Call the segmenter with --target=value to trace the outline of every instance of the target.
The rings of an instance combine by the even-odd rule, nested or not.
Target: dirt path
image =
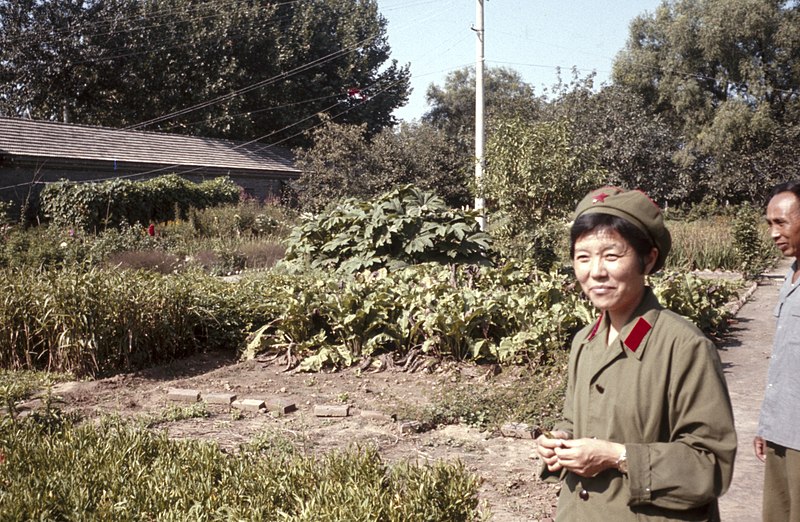
[[[720,353],[733,405],[739,445],[734,470],[734,476],[729,492],[720,499],[721,514],[723,522],[753,522],[761,520],[761,510],[763,479],[763,464],[754,457],[752,441],[757,429],[758,419],[765,384],[775,325],[773,313],[782,281],[791,261],[785,258],[760,281],[754,293],[738,313],[721,349]]]

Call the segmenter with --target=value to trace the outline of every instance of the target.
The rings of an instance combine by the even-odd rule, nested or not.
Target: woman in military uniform
[[[583,291],[601,313],[598,320],[577,333],[571,348],[563,419],[553,432],[538,438],[538,452],[544,463],[542,478],[562,481],[556,520],[581,522],[658,520],[719,521],[717,498],[727,490],[731,480],[737,443],[730,400],[716,347],[691,322],[662,307],[645,282],[645,276],[662,268],[672,242],[659,208],[642,192],[605,187],[588,194],[577,207],[569,244],[575,273]]]

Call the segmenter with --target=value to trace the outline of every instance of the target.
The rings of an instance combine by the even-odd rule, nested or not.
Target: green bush
[[[192,208],[185,219],[192,227],[188,234],[194,234],[200,237],[241,237],[245,239],[271,237],[286,237],[295,219],[293,212],[285,207],[278,204],[261,204],[251,199],[242,201],[235,205],[223,205],[205,208]],[[178,230],[172,230],[174,224],[170,223],[163,232],[167,234],[176,233],[184,235],[187,233]]]
[[[666,269],[671,270],[721,270],[742,272],[746,277],[751,277],[770,264],[775,256],[775,251],[770,243],[766,227],[761,222],[760,213],[749,207],[737,207],[736,216],[716,216],[695,220],[668,221],[667,225],[673,237],[673,247],[666,261]]]
[[[674,270],[733,270],[737,268],[736,254],[733,246],[733,240],[730,219],[718,217],[694,221],[669,221],[667,225],[673,237],[673,247],[666,261],[666,268]]]
[[[0,267],[24,269],[32,267],[46,269],[69,267],[78,264],[116,266],[154,270],[162,273],[199,267],[211,274],[226,275],[248,268],[261,269],[274,266],[284,256],[285,248],[282,243],[294,218],[290,212],[277,205],[259,205],[250,201],[237,205],[227,205],[205,209],[191,209],[186,220],[169,221],[154,226],[154,235],[148,234],[148,227],[138,224],[126,224],[92,233],[76,228],[64,228],[51,224],[28,228],[16,227],[0,228]],[[239,215],[249,216],[250,226],[239,221]]]
[[[347,200],[318,215],[306,215],[290,234],[285,259],[301,270],[306,267],[336,270],[349,273],[386,267],[393,269],[424,262],[489,264],[490,237],[481,231],[473,213],[466,211],[455,211],[448,208],[441,198],[413,187],[407,186],[389,192],[370,202],[360,202],[354,199]]]
[[[287,446],[266,448],[261,444],[244,445],[235,453],[225,453],[215,444],[193,440],[171,441],[166,432],[155,433],[112,419],[76,426],[68,420],[51,419],[48,423],[0,419],[0,467],[0,520],[70,520],[93,521],[187,520],[199,521],[276,520],[312,522],[321,520],[466,521],[482,519],[477,507],[478,479],[457,463],[385,465],[375,449],[356,449],[319,456],[306,456]]]
[[[29,398],[31,395],[44,389],[48,390],[53,383],[69,380],[73,376],[67,373],[62,374],[27,371],[13,371],[0,369],[0,408],[5,408],[10,415],[16,414],[16,404],[20,401]]]
[[[748,279],[752,279],[758,276],[768,266],[770,259],[774,257],[774,250],[771,244],[767,244],[759,227],[761,220],[761,213],[749,205],[742,205],[737,212],[733,225],[733,231],[734,249],[738,263],[738,270]]]
[[[0,227],[12,224],[13,219],[13,215],[14,203],[7,201],[0,201]]]
[[[708,280],[700,278],[689,273],[667,272],[651,278],[651,284],[662,305],[671,310],[687,318],[707,334],[714,335],[725,329],[732,312],[725,306],[736,299],[738,289],[742,286],[740,282],[730,282],[722,280]]]
[[[240,190],[228,177],[216,178],[199,184],[191,182],[173,174],[144,181],[114,180],[95,183],[78,183],[63,181],[47,185],[40,195],[41,205],[45,217],[58,227],[97,231],[129,224],[159,222],[185,217],[190,208],[203,208],[224,204],[237,203]]]
[[[257,330],[251,338],[245,356],[250,358],[263,351],[275,353],[285,351],[304,359],[301,368],[316,371],[328,365],[347,366],[359,359],[390,351],[402,357],[414,350],[439,357],[523,364],[535,369],[550,367],[577,330],[592,321],[596,314],[589,302],[581,298],[573,277],[565,273],[538,271],[530,265],[510,262],[497,268],[462,265],[445,266],[434,263],[416,265],[393,271],[385,269],[344,279],[319,272],[287,279],[281,283],[270,277],[272,290],[265,301],[275,313],[274,319]],[[708,333],[721,329],[727,317],[724,306],[735,294],[735,288],[719,282],[690,277],[651,277],[651,284],[665,297],[665,304],[694,321]]]
[[[393,271],[386,269],[345,278],[315,273],[294,279],[294,283],[282,290],[275,283],[269,299],[280,299],[271,306],[278,312],[275,319],[254,333],[245,355],[250,358],[263,351],[287,351],[304,358],[301,368],[316,371],[327,365],[347,366],[360,358],[390,351],[402,357],[414,350],[445,358],[527,363],[533,366],[545,365],[554,352],[563,349],[572,333],[591,318],[591,312],[565,274],[537,272],[529,266],[510,264],[498,268],[428,263]]]

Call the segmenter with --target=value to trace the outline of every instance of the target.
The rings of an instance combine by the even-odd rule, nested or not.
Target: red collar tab
[[[592,340],[595,336],[600,328],[604,318],[604,313],[602,313],[594,325],[592,329],[587,337],[587,340]]]
[[[652,325],[646,321],[643,317],[640,317],[629,334],[624,341],[624,343],[633,353],[637,350],[647,333],[652,329]]]

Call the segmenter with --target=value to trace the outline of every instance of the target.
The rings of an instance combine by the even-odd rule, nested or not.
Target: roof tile
[[[283,172],[289,175],[301,173],[294,165],[291,152],[284,148],[254,143],[171,134],[28,120],[0,117],[0,153],[18,156],[42,158],[128,162],[140,164],[166,165],[178,167],[208,167],[243,170]]]

